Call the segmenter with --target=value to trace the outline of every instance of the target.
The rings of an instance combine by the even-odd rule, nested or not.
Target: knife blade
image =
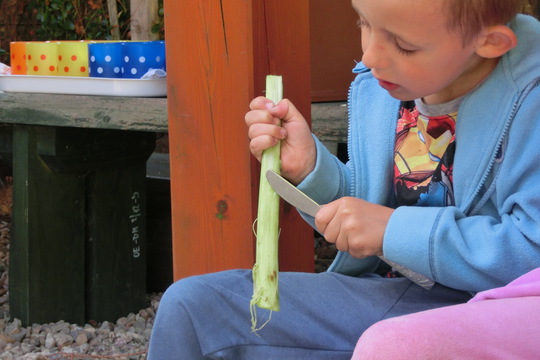
[[[321,206],[284,178],[271,169],[266,172],[266,177],[269,183],[279,196],[292,205],[311,216],[315,217]],[[407,278],[422,287],[429,290],[433,287],[434,283],[432,280],[405,267],[387,259],[382,256],[379,257],[392,267],[396,271],[400,273]]]
[[[266,172],[266,178],[271,186],[278,195],[290,204],[311,216],[315,217],[321,206],[284,178],[271,169]]]

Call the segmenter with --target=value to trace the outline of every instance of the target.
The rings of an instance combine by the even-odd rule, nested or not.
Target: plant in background
[[[0,62],[7,64],[9,63],[9,45],[10,41],[28,40],[27,41],[35,40],[35,30],[37,22],[31,9],[27,7],[28,0],[0,0]]]
[[[57,40],[112,40],[112,29],[108,13],[107,0],[0,0],[0,62],[9,64],[9,42],[14,41]],[[122,40],[127,40],[131,39],[130,30],[130,0],[116,0],[119,33]],[[163,0],[159,0],[158,22],[152,26],[151,31],[159,34],[159,39],[164,39],[164,17]]]
[[[40,25],[36,30],[36,35],[38,40],[77,40],[88,39],[111,40],[111,27],[105,1],[101,0],[31,0],[29,6],[34,9],[35,15]],[[129,0],[117,0],[119,25],[121,38],[126,39],[129,35]]]
[[[163,39],[165,38],[164,29],[164,9],[163,0],[159,0],[158,3],[159,8],[158,13],[158,23],[154,24],[151,29],[152,33],[158,33],[159,35],[159,39]]]

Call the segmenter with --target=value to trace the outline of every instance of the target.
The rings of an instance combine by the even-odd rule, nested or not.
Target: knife
[[[266,177],[269,183],[276,193],[286,201],[301,211],[313,217],[315,217],[321,206],[284,178],[271,169],[266,172]],[[432,280],[424,276],[402,266],[381,256],[380,258],[404,276],[425,289],[429,290],[433,287],[434,283]]]
[[[313,217],[315,217],[321,206],[284,178],[272,170],[267,170],[266,177],[269,183],[276,193],[286,201],[298,209]]]

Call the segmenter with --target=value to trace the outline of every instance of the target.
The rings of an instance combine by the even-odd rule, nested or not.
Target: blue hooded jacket
[[[465,96],[459,107],[456,129],[456,148],[453,178],[455,206],[435,207],[401,206],[395,210],[388,223],[383,242],[383,252],[385,257],[448,287],[475,292],[504,285],[540,265],[540,23],[532,17],[519,15],[510,25],[518,38],[518,46],[502,56],[496,68],[482,84]],[[350,87],[349,102],[349,161],[346,166],[328,152],[317,139],[317,162],[314,170],[298,187],[320,204],[324,204],[345,196],[352,196],[394,208],[393,163],[396,125],[400,103],[379,86],[377,81],[363,64],[359,63],[353,71],[358,75]],[[351,275],[373,271],[379,263],[379,258],[355,259],[347,253],[340,252],[329,270]],[[305,217],[313,225],[313,218]]]

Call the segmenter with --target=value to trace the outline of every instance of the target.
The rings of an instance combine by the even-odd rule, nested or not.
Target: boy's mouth
[[[388,91],[392,91],[397,89],[399,86],[397,84],[382,80],[378,80],[380,86],[384,89]]]

